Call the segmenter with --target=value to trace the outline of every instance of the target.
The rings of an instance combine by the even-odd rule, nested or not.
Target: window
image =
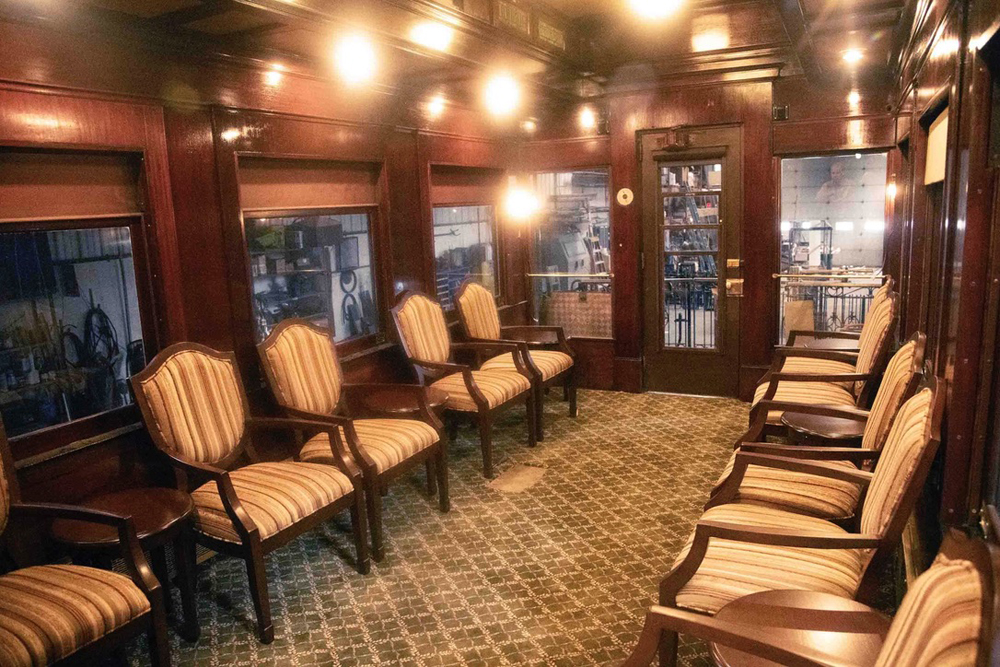
[[[837,330],[862,323],[875,290],[881,283],[886,203],[887,153],[858,154],[782,159],[781,166],[781,278],[780,283],[781,323],[780,340],[785,340],[789,330]]]
[[[535,318],[542,324],[562,326],[568,336],[603,338],[612,338],[611,283],[609,173],[605,167],[564,172],[538,173],[534,177],[535,189],[543,211],[535,228],[530,274],[534,299]]]
[[[495,214],[493,205],[473,205],[469,206],[438,206],[433,208],[433,226],[436,269],[436,293],[441,304],[446,310],[454,308],[455,295],[462,282],[470,277],[495,293],[498,286],[495,254]]]
[[[133,403],[126,378],[145,367],[145,351],[129,220],[122,220],[119,226],[96,227],[86,222],[47,231],[29,230],[0,232],[0,413],[9,436],[14,437],[115,409]]]
[[[375,334],[379,328],[379,317],[377,308],[371,232],[371,211],[362,209],[332,211],[255,213],[245,219],[253,297],[255,324],[258,341],[263,340],[277,323],[288,318],[304,318],[333,331],[335,342]]]

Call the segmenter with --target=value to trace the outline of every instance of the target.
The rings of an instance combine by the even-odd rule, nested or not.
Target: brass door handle
[[[744,279],[726,279],[725,286],[726,292],[726,296],[731,297],[744,297],[743,290]]]

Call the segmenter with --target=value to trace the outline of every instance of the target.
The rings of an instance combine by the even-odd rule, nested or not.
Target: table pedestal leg
[[[197,580],[195,543],[191,528],[186,528],[180,535],[174,544],[175,558],[178,574],[178,582],[181,595],[184,623],[180,632],[181,636],[188,641],[196,641],[201,633],[197,615]]]

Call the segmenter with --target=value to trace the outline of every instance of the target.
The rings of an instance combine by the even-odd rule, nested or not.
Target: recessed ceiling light
[[[342,38],[335,47],[335,65],[341,77],[349,84],[354,85],[366,82],[374,77],[377,67],[377,60],[374,45],[365,35],[355,34]]]
[[[430,99],[427,104],[427,109],[429,116],[433,119],[439,118],[444,112],[446,105],[446,101],[443,95],[438,94]]]
[[[446,51],[450,45],[453,37],[454,32],[451,27],[439,22],[433,21],[424,21],[413,26],[410,32],[410,37],[412,41],[426,48],[439,51]]]
[[[581,128],[585,130],[592,130],[596,128],[597,124],[597,117],[593,109],[588,106],[586,106],[581,109],[579,116],[579,123]]]
[[[487,83],[484,95],[486,106],[491,113],[497,116],[507,116],[517,109],[520,103],[520,87],[518,83],[512,76],[505,74],[499,74],[490,79]]]
[[[681,0],[630,0],[630,4],[633,11],[642,18],[656,20],[665,18],[677,11],[681,3]]]
[[[843,60],[849,64],[855,64],[861,61],[864,56],[863,52],[859,49],[855,48],[847,49],[843,54]]]
[[[848,94],[847,100],[850,106],[855,107],[859,105],[861,98],[860,94],[857,90],[853,90]]]

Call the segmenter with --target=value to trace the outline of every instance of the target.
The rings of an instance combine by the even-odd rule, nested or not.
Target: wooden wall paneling
[[[905,178],[903,173],[905,166],[902,150],[895,146],[888,151],[887,175],[888,185],[896,188],[895,196],[887,196],[885,217],[886,223],[886,229],[884,237],[883,272],[896,280],[898,289],[900,277],[900,268],[902,256],[903,228],[904,223],[903,210],[904,197],[903,192]]]
[[[428,273],[433,267],[432,240],[426,237],[424,223],[429,213],[429,202],[425,196],[429,191],[428,177],[424,176],[420,158],[420,140],[416,131],[406,130],[397,130],[389,135],[386,153],[386,164],[389,187],[391,246],[393,273],[392,298],[394,302],[397,295],[408,290],[417,290],[430,293],[433,283]]]
[[[876,116],[817,119],[793,122],[783,121],[774,124],[773,150],[775,154],[791,155],[796,154],[813,155],[824,152],[878,149],[889,148],[895,144],[895,120],[893,116],[886,114]]]

